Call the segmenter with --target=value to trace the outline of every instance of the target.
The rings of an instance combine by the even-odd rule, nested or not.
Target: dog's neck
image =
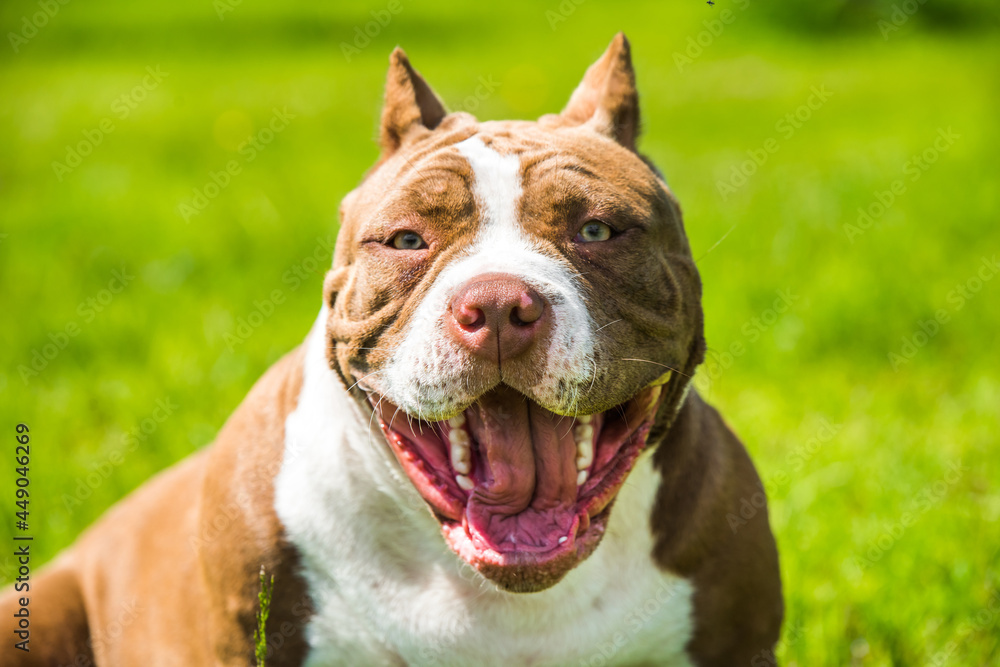
[[[329,310],[324,306],[305,343],[303,386],[296,409],[286,420],[284,461],[276,482],[275,507],[291,542],[301,551],[305,577],[314,596],[316,616],[310,628],[312,645],[321,647],[326,636],[343,656],[343,641],[351,641],[359,659],[369,659],[379,651],[390,650],[401,655],[419,655],[427,638],[447,631],[459,654],[471,623],[497,629],[497,654],[507,651],[515,660],[519,644],[508,635],[542,625],[569,643],[606,635],[608,627],[589,627],[578,611],[598,602],[619,624],[628,616],[632,605],[650,597],[650,586],[680,604],[658,605],[658,614],[690,615],[689,583],[657,571],[650,561],[634,554],[651,554],[653,547],[649,523],[658,481],[648,454],[642,457],[616,500],[614,515],[598,550],[552,589],[524,596],[501,591],[460,559],[447,547],[425,502],[400,469],[377,424],[348,393],[328,363],[325,324]],[[491,641],[479,632],[470,642]],[[648,649],[637,642],[636,651]]]

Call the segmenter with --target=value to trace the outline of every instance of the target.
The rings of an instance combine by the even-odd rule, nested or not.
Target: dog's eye
[[[590,220],[582,227],[575,240],[586,243],[606,241],[612,237],[614,233],[610,226],[598,220]]]
[[[403,250],[418,250],[428,247],[420,235],[412,231],[401,231],[392,237],[389,244],[396,249]]]

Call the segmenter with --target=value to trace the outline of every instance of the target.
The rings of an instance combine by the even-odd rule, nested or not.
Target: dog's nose
[[[522,354],[543,335],[549,320],[548,305],[536,291],[522,280],[507,274],[488,274],[471,279],[459,290],[450,303],[449,329],[454,338],[464,347],[477,356],[499,363]]]

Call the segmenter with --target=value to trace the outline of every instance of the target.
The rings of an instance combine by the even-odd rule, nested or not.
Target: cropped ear
[[[447,114],[446,109],[431,88],[411,65],[404,51],[397,46],[391,54],[385,93],[385,101],[381,119],[380,141],[384,158],[396,151],[413,131],[422,129],[433,130]]]
[[[571,125],[589,124],[597,131],[608,136],[627,148],[635,151],[639,128],[639,114],[638,95],[635,84],[635,76],[631,60],[629,43],[623,32],[618,32],[603,56],[590,67],[559,116]]]

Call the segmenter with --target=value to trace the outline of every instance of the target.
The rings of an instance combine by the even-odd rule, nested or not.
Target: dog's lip
[[[663,397],[661,386],[644,387],[628,401],[600,414],[620,413],[642,418],[624,425],[610,417],[600,436],[595,436],[595,452],[590,477],[578,488],[576,502],[553,515],[563,526],[564,535],[553,541],[552,529],[545,529],[546,535],[533,540],[530,529],[522,529],[526,544],[499,544],[494,535],[476,530],[476,524],[483,524],[481,519],[470,523],[468,512],[471,499],[481,481],[471,489],[462,488],[456,480],[456,472],[449,457],[451,444],[448,421],[423,425],[432,433],[421,433],[408,428],[409,418],[383,396],[369,393],[369,398],[382,429],[398,461],[441,525],[447,543],[459,556],[476,567],[542,566],[556,562],[568,562],[567,569],[589,554],[600,540],[607,520],[609,508],[646,443],[646,438]],[[414,442],[400,431],[406,431],[418,442]],[[407,420],[403,428],[397,420]],[[526,522],[529,527],[538,523]],[[605,429],[610,440],[604,438]]]
[[[466,520],[456,521],[438,516],[446,542],[465,561],[479,568],[484,566],[501,567],[542,567],[560,560],[570,560],[576,562],[583,559],[597,544],[603,535],[610,512],[609,506],[593,517],[583,513],[577,516],[573,526],[573,539],[568,537],[564,542],[549,550],[540,552],[514,551],[500,551],[477,544],[472,537]],[[581,526],[580,518],[585,518],[586,522]]]

